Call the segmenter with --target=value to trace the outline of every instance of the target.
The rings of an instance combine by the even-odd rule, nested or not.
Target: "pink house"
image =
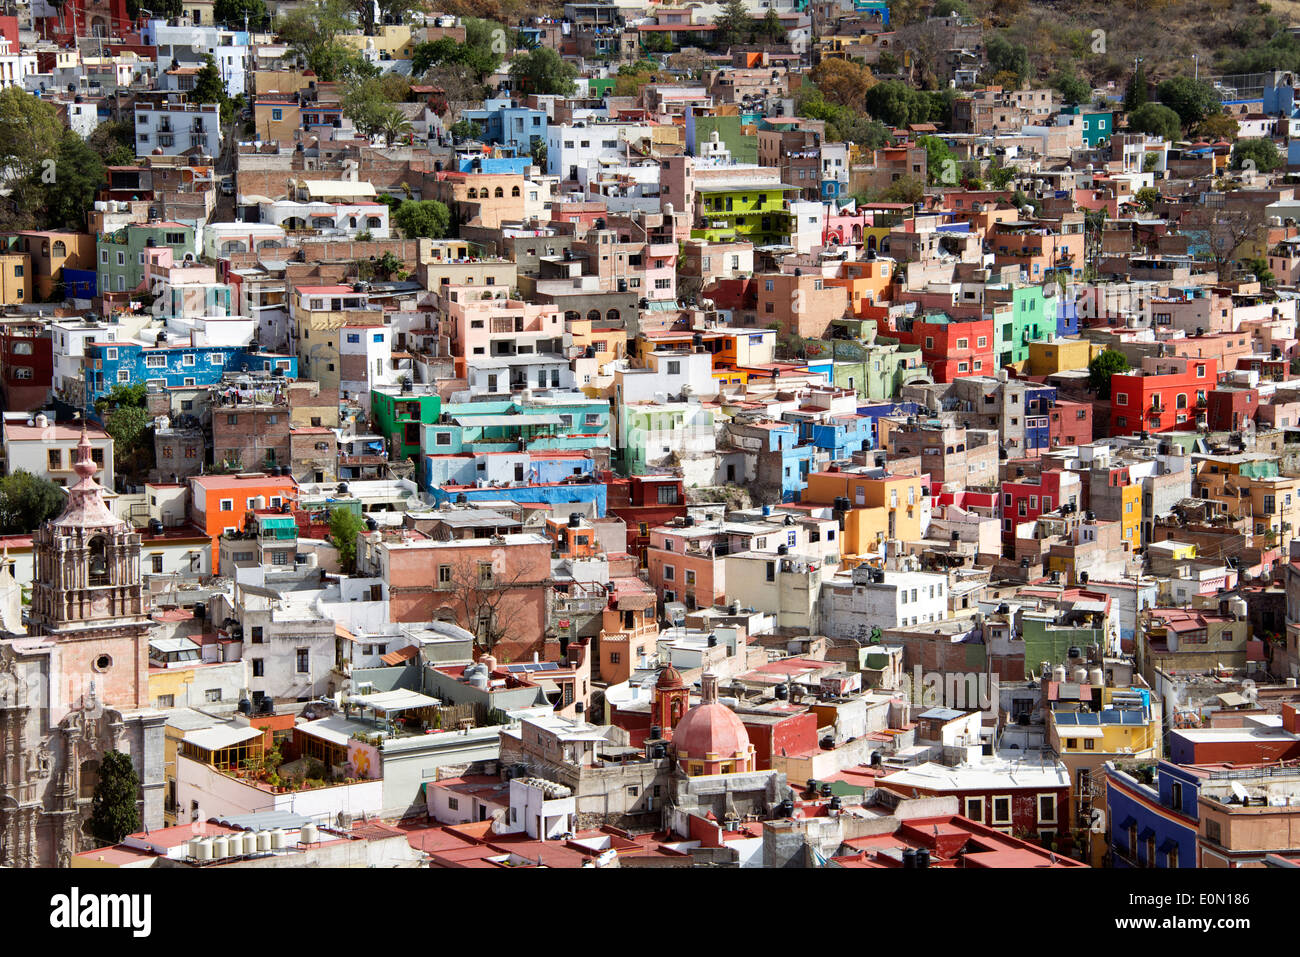
[[[505,299],[450,301],[444,331],[449,337],[452,355],[469,359],[511,355],[530,350],[536,353],[562,353],[566,329],[562,312],[553,306]]]

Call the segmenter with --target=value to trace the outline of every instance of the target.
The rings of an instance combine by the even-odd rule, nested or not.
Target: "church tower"
[[[51,702],[54,722],[89,696],[121,710],[148,707],[148,640],[150,625],[144,602],[140,534],[112,513],[104,501],[102,488],[94,477],[98,469],[91,456],[91,444],[83,428],[74,469],[79,479],[68,491],[68,501],[62,514],[33,533],[35,568],[30,617],[32,633],[52,639],[57,648],[59,680]]]

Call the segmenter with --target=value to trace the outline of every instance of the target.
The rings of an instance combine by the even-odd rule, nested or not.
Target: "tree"
[[[1276,278],[1269,267],[1267,259],[1256,257],[1242,259],[1242,263],[1245,268],[1252,273],[1263,286],[1268,287],[1275,284]]]
[[[383,137],[387,146],[392,147],[396,141],[413,133],[413,127],[410,121],[404,113],[394,106],[390,106],[381,124],[380,133]]]
[[[574,80],[578,72],[574,65],[563,60],[553,48],[540,47],[515,57],[510,63],[510,75],[521,91],[542,95],[553,94],[564,96],[571,95],[575,87]]]
[[[721,11],[714,23],[714,41],[717,48],[725,49],[744,40],[754,33],[755,24],[743,0],[725,0]]]
[[[958,164],[955,156],[944,141],[935,136],[926,136],[917,138],[917,144],[925,149],[927,156],[927,172],[928,182],[932,185],[946,185],[955,186],[958,182]]]
[[[1003,33],[995,33],[986,41],[986,57],[990,72],[994,74],[1005,72],[1015,75],[1017,88],[1029,77],[1031,67],[1027,47],[1021,44],[1012,43]]]
[[[114,750],[105,753],[99,767],[99,778],[94,787],[90,820],[90,828],[95,837],[107,845],[117,844],[140,828],[140,818],[137,803],[140,792],[140,781],[131,758],[122,752]]]
[[[3,211],[0,215],[0,228],[31,228],[39,225],[37,214],[41,208],[44,188],[55,173],[58,149],[65,129],[51,105],[15,86],[10,86],[0,91],[0,180],[5,180],[10,194],[3,199]]]
[[[526,562],[512,562],[498,558],[491,561],[479,561],[476,556],[461,558],[437,569],[435,600],[442,598],[447,608],[454,613],[460,626],[474,633],[478,647],[489,653],[502,641],[508,638],[525,638],[534,627],[527,620],[529,614],[524,599],[535,592],[538,584],[533,577],[536,573]]]
[[[54,483],[23,470],[19,470],[0,478],[0,534],[17,535],[29,533],[62,511],[66,500],[64,492]]]
[[[453,138],[459,142],[476,140],[483,134],[480,124],[473,120],[461,119],[450,127],[449,131]]]
[[[865,103],[867,111],[871,116],[892,127],[903,127],[913,123],[928,122],[931,106],[929,100],[923,92],[914,89],[902,81],[891,80],[877,83],[866,92]]]
[[[1226,113],[1218,113],[1207,117],[1196,126],[1196,134],[1207,139],[1214,140],[1221,139],[1231,141],[1235,140],[1239,133],[1239,123],[1234,117]]]
[[[809,77],[817,89],[828,102],[858,111],[863,109],[867,92],[877,83],[868,67],[837,57],[825,58],[810,72]]]
[[[1056,74],[1052,84],[1054,89],[1058,91],[1067,105],[1073,106],[1089,102],[1092,93],[1092,89],[1089,83],[1072,72],[1063,71]]]
[[[126,385],[118,384],[95,402],[95,409],[104,419],[104,428],[114,440],[114,454],[116,469],[122,474],[143,474],[152,466],[153,444],[150,438],[151,419],[147,411],[147,393],[144,384]]]
[[[330,539],[338,551],[340,563],[347,574],[354,572],[357,548],[357,536],[367,528],[361,516],[344,506],[337,506],[330,511]]]
[[[1262,173],[1270,173],[1284,165],[1283,157],[1273,142],[1268,139],[1256,139],[1250,138],[1237,141],[1232,150],[1231,165],[1233,169],[1252,168]]]
[[[109,120],[101,123],[93,132],[86,142],[100,157],[106,166],[131,165],[135,163],[134,132],[132,124],[122,121]]]
[[[264,0],[216,0],[214,7],[214,17],[216,21],[234,28],[242,29],[246,22],[249,29],[257,29],[265,26],[271,20]]]
[[[1200,81],[1184,76],[1163,79],[1156,87],[1156,97],[1160,103],[1168,107],[1177,113],[1183,127],[1190,127],[1199,123],[1207,117],[1222,112],[1221,98],[1211,83]]]
[[[299,6],[282,17],[275,25],[275,30],[279,35],[322,80],[333,81],[338,78],[334,73],[340,62],[342,52],[347,51],[359,56],[355,50],[337,42],[337,36],[353,27],[347,5],[341,0],[320,0],[320,2]],[[323,69],[331,74],[327,77],[321,73]]]
[[[95,197],[105,181],[104,164],[97,153],[80,136],[69,129],[65,130],[59,144],[53,178],[48,182],[41,176],[43,221],[46,228],[65,229],[78,232],[87,230],[86,211],[93,208]]]
[[[1231,268],[1238,251],[1243,245],[1257,236],[1263,224],[1262,208],[1253,205],[1225,206],[1212,207],[1203,206],[1187,218],[1183,232],[1200,232],[1205,238],[1205,248],[1211,260],[1215,263],[1218,279],[1222,282],[1230,278]]]
[[[773,5],[768,10],[764,17],[757,25],[755,31],[758,38],[772,44],[781,43],[786,37],[786,28]]]
[[[203,104],[217,104],[221,108],[222,122],[228,121],[230,108],[228,93],[213,56],[208,54],[195,79],[194,87],[190,94],[191,102]]]
[[[1123,101],[1124,112],[1131,112],[1148,103],[1148,85],[1145,72],[1139,61],[1134,76],[1126,89]]]
[[[532,138],[530,146],[530,155],[534,163],[540,170],[545,171],[547,167],[548,156],[546,141],[540,137]]]
[[[1171,142],[1177,141],[1181,135],[1181,128],[1178,114],[1168,107],[1155,103],[1146,103],[1128,114],[1128,126],[1130,130],[1160,137]]]
[[[914,204],[921,201],[924,196],[925,183],[919,176],[905,175],[890,183],[881,193],[879,201]]]
[[[1111,378],[1113,374],[1125,372],[1130,368],[1130,363],[1123,353],[1113,349],[1106,349],[1091,360],[1088,367],[1089,373],[1089,385],[1101,399],[1110,399],[1111,390]]]
[[[421,237],[438,239],[447,236],[450,224],[450,213],[446,205],[436,200],[406,201],[398,208],[393,218],[395,223],[403,232],[407,238]]]
[[[1160,201],[1161,195],[1159,191],[1153,187],[1143,187],[1134,194],[1134,200],[1139,207],[1145,211],[1149,212],[1153,210],[1156,203]]]

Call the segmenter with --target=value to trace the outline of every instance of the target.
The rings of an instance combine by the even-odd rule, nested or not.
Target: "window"
[[[233,499],[222,499],[220,502],[219,510],[223,512],[229,512],[233,511]]]
[[[965,801],[964,816],[973,821],[983,823],[985,814],[984,809],[984,797],[966,797]]]
[[[1095,739],[1091,738],[1085,738],[1084,741],[1084,750],[1095,750]]]
[[[665,565],[663,568],[663,581],[671,581],[675,580],[675,566],[669,565]]]
[[[310,674],[309,664],[310,654],[309,649],[305,648],[298,648],[296,651],[296,670],[298,674]]]
[[[253,626],[250,631],[251,639],[251,643],[255,644],[259,644],[263,643],[263,626]]]
[[[205,692],[205,701],[212,703],[219,703],[222,699],[222,693],[221,689],[207,689]]]
[[[48,451],[48,468],[53,471],[62,470],[63,464],[63,452],[59,449],[52,449]]]
[[[611,652],[609,658],[611,664],[616,665],[621,664],[621,654],[618,652]]]
[[[1170,805],[1175,809],[1181,810],[1182,806],[1182,783],[1176,781],[1171,784],[1170,797]]]
[[[169,694],[167,695],[160,695],[157,699],[156,707],[161,709],[172,708],[174,707],[174,694]]]
[[[264,677],[264,659],[260,658],[254,658],[252,661],[252,672],[254,677]]]
[[[993,799],[993,824],[1011,824],[1011,797],[1003,795]]]
[[[449,797],[447,801],[449,811],[450,810],[458,810],[459,806],[458,798],[453,797]]]
[[[161,574],[163,571],[163,556],[160,554],[151,556],[151,566],[153,574]]]
[[[1038,823],[1056,823],[1056,795],[1052,794],[1040,794],[1038,797]]]

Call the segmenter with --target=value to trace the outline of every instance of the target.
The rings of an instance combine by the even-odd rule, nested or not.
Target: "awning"
[[[1155,836],[1155,830],[1151,827],[1146,827],[1139,833],[1139,840],[1143,841],[1152,840]]]
[[[1125,818],[1119,825],[1120,831],[1125,831],[1136,824],[1136,818],[1130,815]]]
[[[347,700],[358,705],[387,713],[429,707],[436,707],[441,703],[438,699],[408,690],[399,689],[391,691],[367,695],[358,695]]]
[[[218,751],[258,737],[262,737],[264,733],[261,729],[250,727],[223,726],[188,732],[184,738],[185,742],[209,751]]]
[[[399,650],[382,655],[380,659],[386,665],[394,666],[402,664],[418,655],[418,646],[414,645],[409,645]]]

